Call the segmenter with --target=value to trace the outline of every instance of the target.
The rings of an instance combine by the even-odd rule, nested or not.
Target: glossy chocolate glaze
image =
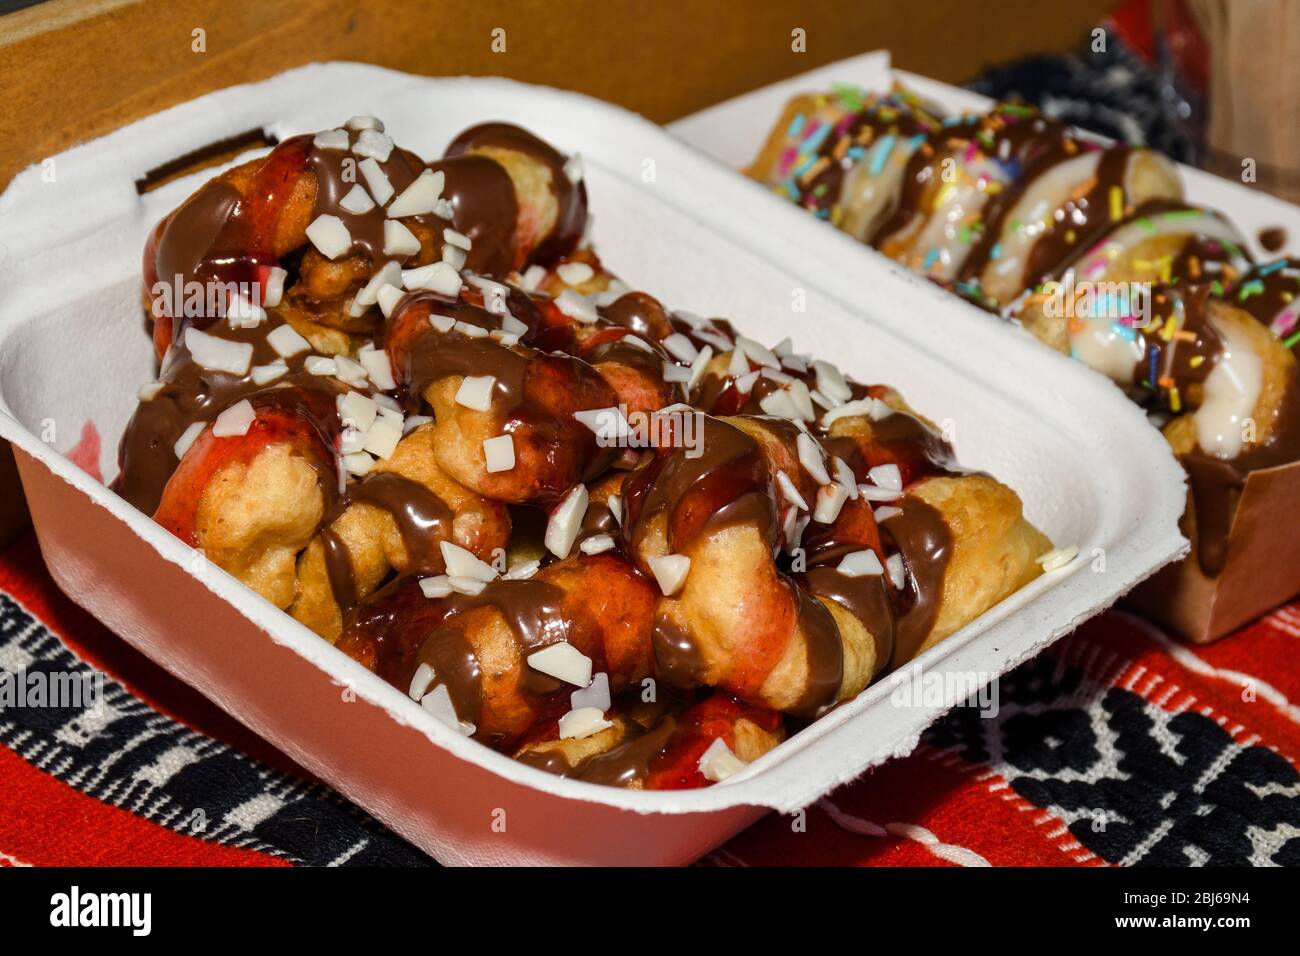
[[[882,524],[882,531],[903,557],[906,570],[906,587],[896,599],[897,623],[892,658],[892,665],[897,667],[913,658],[932,630],[942,603],[945,576],[953,545],[951,532],[941,513],[916,495],[908,495],[896,503],[902,512]]]
[[[485,123],[466,130],[457,136],[447,148],[446,157],[453,158],[485,149],[504,149],[522,153],[543,164],[550,172],[549,187],[557,205],[556,220],[548,235],[533,252],[532,259],[545,264],[573,252],[581,240],[587,221],[587,200],[585,183],[573,183],[565,169],[567,159],[551,146],[520,127],[505,123]]]

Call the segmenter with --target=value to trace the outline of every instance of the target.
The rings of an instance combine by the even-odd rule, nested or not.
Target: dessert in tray
[[[341,128],[293,138],[208,182],[154,228],[144,254],[144,287],[160,374],[145,388],[122,442],[116,490],[157,522],[457,730],[529,764],[581,780],[646,789],[697,787],[724,779],[798,728],[949,635],[1062,559],[1023,516],[1017,494],[992,477],[960,468],[946,439],[888,386],[858,384],[829,362],[751,340],[727,321],[673,311],[610,274],[584,240],[587,200],[581,165],[518,127],[491,123],[464,131],[434,163],[396,146],[377,119],[356,116]]]
[[[1254,265],[1235,227],[1219,213],[1187,203],[1175,164],[1147,149],[1101,144],[1026,107],[1001,103],[985,114],[945,117],[901,88],[883,96],[841,87],[830,94],[799,95],[789,102],[748,173],[820,218],[987,310],[1018,321],[1050,347],[1069,353],[1107,375],[1145,406],[1188,471],[1191,502],[1184,524],[1202,575],[1213,579],[1224,567],[1234,510],[1250,472],[1300,460],[1300,382],[1292,349],[1300,346],[1299,263],[1288,259]]]

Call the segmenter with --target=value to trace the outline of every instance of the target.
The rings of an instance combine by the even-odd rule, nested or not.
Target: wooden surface
[[[663,123],[762,85],[856,53],[888,47],[897,66],[949,81],[966,81],[984,66],[1033,51],[1070,50],[1111,4],[1111,0],[1044,3],[1039,0],[932,0],[906,4],[890,0],[802,0],[798,4],[765,0],[581,0],[511,0],[507,2],[415,0],[52,0],[0,17],[0,85],[6,104],[0,115],[0,187],[18,171],[58,151],[213,89],[264,78],[289,67],[313,61],[348,59],[429,75],[498,75],[580,91],[629,107]],[[26,519],[9,450],[0,446],[0,546]],[[794,30],[804,30],[805,53],[791,49]],[[505,52],[492,51],[496,29],[504,30]],[[203,30],[203,52],[196,51],[195,30]]]
[[[1112,0],[1043,3],[1039,0],[927,0],[911,4],[887,0],[802,0],[798,4],[768,0],[647,0],[455,2],[444,0],[260,0],[246,3],[229,0],[53,0],[0,18],[0,89],[5,90],[6,108],[0,115],[0,185],[16,171],[64,148],[210,90],[267,77],[290,66],[318,60],[350,59],[423,74],[495,74],[582,91],[626,106],[662,123],[751,89],[842,57],[881,47],[893,48],[897,65],[950,81],[968,80],[980,67],[1034,50],[1063,50],[1074,46]],[[796,27],[806,31],[806,53],[791,51],[791,33]],[[505,29],[506,51],[492,52],[493,29]],[[193,52],[195,29],[205,30],[206,52]]]

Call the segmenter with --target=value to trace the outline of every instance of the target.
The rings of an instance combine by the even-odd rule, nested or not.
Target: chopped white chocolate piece
[[[328,149],[340,151],[347,151],[349,147],[349,137],[347,131],[343,129],[333,129],[317,133],[313,138],[313,146],[319,149]]]
[[[443,237],[445,242],[466,251],[470,251],[472,247],[472,242],[469,237],[447,226],[443,231]]]
[[[262,285],[261,293],[262,305],[267,308],[274,308],[280,305],[283,296],[284,282],[287,276],[287,271],[279,266],[274,266],[269,269],[266,277]]]
[[[467,736],[474,732],[474,725],[460,720],[456,712],[447,686],[440,683],[420,700],[420,706],[446,726]]]
[[[608,674],[603,672],[594,675],[589,685],[571,693],[570,697],[571,709],[576,710],[586,707],[593,707],[603,713],[609,710],[612,704]]]
[[[616,544],[614,537],[608,534],[596,534],[582,541],[579,548],[583,554],[594,555],[613,549]]]
[[[421,246],[419,240],[406,225],[397,220],[388,219],[384,224],[384,241],[383,254],[388,255],[405,257],[419,253]]]
[[[691,563],[691,559],[687,556],[679,554],[669,554],[660,557],[648,559],[648,563],[662,593],[666,596],[671,596],[675,594],[682,588],[689,573]]]
[[[754,340],[743,336],[736,336],[736,346],[743,350],[747,358],[757,364],[774,369],[779,369],[781,363],[774,353]]]
[[[374,465],[374,459],[365,451],[341,455],[342,468],[348,473],[359,476],[367,474]]]
[[[496,570],[489,564],[483,561],[468,550],[452,542],[444,540],[439,542],[440,550],[446,566],[446,571],[449,576],[474,578],[486,582],[493,580],[497,575]]]
[[[345,426],[354,428],[361,432],[368,430],[374,422],[377,414],[377,405],[370,397],[359,392],[350,391],[336,398],[336,406],[340,419]]]
[[[304,370],[313,375],[322,376],[334,376],[338,370],[334,358],[317,355],[307,356],[303,364]]]
[[[203,422],[194,422],[188,426],[174,444],[173,450],[177,459],[182,459],[207,425]]]
[[[687,383],[688,392],[694,390],[702,379],[713,356],[713,346],[706,345],[699,352],[697,356],[691,364],[689,379]]]
[[[382,206],[391,199],[395,191],[390,181],[377,161],[372,158],[363,159],[358,167],[369,191],[376,203]]]
[[[873,510],[873,515],[878,524],[903,513],[901,508],[890,506],[883,506]]]
[[[377,301],[385,318],[390,318],[398,303],[405,294],[404,290],[395,286],[382,286],[377,293]]]
[[[800,463],[813,479],[820,485],[830,484],[831,479],[824,462],[821,448],[813,438],[804,432],[800,432],[795,440]]]
[[[874,485],[868,485],[864,484],[858,486],[858,492],[865,501],[894,501],[903,495],[901,489],[896,489],[884,488]]]
[[[357,155],[374,159],[381,163],[386,162],[390,155],[394,146],[394,141],[389,136],[377,129],[370,128],[361,130],[351,148],[352,152]]]
[[[407,290],[429,290],[450,298],[458,297],[463,283],[459,273],[448,264],[440,261],[419,268],[402,270],[402,282]]]
[[[487,337],[490,333],[488,329],[478,325],[460,320],[456,320],[453,327],[459,332],[471,338],[480,338]]]
[[[817,388],[825,395],[841,403],[848,402],[852,397],[852,392],[850,387],[839,369],[831,363],[821,360],[814,360],[813,365],[816,376]]]
[[[557,557],[562,559],[568,557],[578,534],[587,509],[589,497],[586,487],[579,483],[567,494],[565,498],[549,517],[544,537],[544,544],[548,550]]]
[[[467,260],[467,255],[464,250],[450,244],[445,244],[441,253],[441,261],[449,266],[458,272],[464,268]]]
[[[527,663],[532,669],[581,688],[587,687],[591,682],[593,666],[592,660],[566,641],[562,641],[547,646],[527,656]]]
[[[585,707],[565,713],[559,720],[559,735],[561,739],[582,739],[593,735],[613,726],[612,722],[605,719],[602,712],[593,707]]]
[[[803,381],[795,379],[788,386],[787,391],[797,412],[796,418],[806,422],[812,422],[816,420],[816,414],[808,388]]]
[[[786,500],[802,511],[809,511],[808,504],[794,483],[784,470],[777,470],[777,484]]]
[[[402,422],[394,422],[389,419],[381,419],[373,424],[366,432],[363,448],[381,460],[389,458],[395,450],[403,435]]]
[[[722,737],[717,737],[699,758],[698,769],[705,778],[713,782],[722,782],[745,768],[747,764],[733,753]]]
[[[520,287],[525,291],[535,291],[546,277],[547,271],[544,267],[538,264],[533,264],[525,271],[521,277]]]
[[[271,331],[267,336],[266,340],[273,350],[283,358],[290,358],[311,348],[310,343],[291,326],[286,323],[279,326]]]
[[[663,368],[662,377],[666,383],[688,383],[692,377],[692,373],[691,369],[685,366],[679,365],[671,361],[665,361]]]
[[[450,332],[458,323],[454,318],[437,314],[432,314],[429,318],[430,324],[438,331],[444,333]]]
[[[482,593],[488,583],[477,578],[453,575],[448,575],[448,583],[454,592],[469,595],[476,595]]]
[[[813,517],[817,521],[824,524],[831,524],[837,519],[844,504],[850,497],[843,486],[838,483],[821,486],[818,492]]]
[[[891,582],[896,590],[904,590],[906,580],[905,565],[901,554],[896,553],[889,556],[886,561],[886,568]]]
[[[253,355],[253,345],[249,343],[235,342],[205,333],[191,326],[185,330],[184,343],[195,363],[208,370],[225,372],[240,377],[248,373]]]
[[[361,184],[356,184],[339,202],[340,207],[346,211],[355,215],[363,215],[376,207],[376,202]]]
[[[595,434],[601,447],[613,447],[620,440],[630,435],[633,430],[622,413],[621,409],[616,406],[611,406],[606,408],[582,410],[573,413],[573,417]]]
[[[574,153],[564,164],[563,171],[573,184],[581,183],[585,172],[584,162],[580,154]]]
[[[433,212],[444,187],[445,176],[442,171],[424,170],[387,208],[386,212],[389,219],[428,214]]]
[[[509,471],[515,467],[516,459],[513,437],[509,433],[483,440],[482,445],[484,454],[486,471],[490,473]]]
[[[222,411],[213,422],[212,429],[213,436],[218,438],[240,436],[246,435],[256,417],[255,410],[249,400],[243,399]]]
[[[392,372],[390,359],[386,351],[371,348],[363,350],[358,353],[358,359],[375,386],[384,391],[390,391],[396,388],[396,383]]]
[[[875,551],[867,549],[847,554],[843,557],[837,566],[837,572],[850,577],[857,577],[867,575],[882,575],[884,569]]]
[[[885,464],[873,467],[868,472],[868,477],[876,486],[894,491],[901,491],[903,487],[900,469],[896,464]]]
[[[251,367],[250,376],[253,382],[258,385],[264,385],[276,380],[288,373],[288,364],[282,359],[276,359],[270,363]]]
[[[881,416],[879,408],[889,409],[879,400],[868,397],[861,399],[847,401],[824,413],[822,417],[822,424],[827,427],[839,418],[862,416],[878,420]]]
[[[166,383],[159,381],[153,381],[141,386],[137,392],[137,399],[141,402],[147,402],[153,400],[161,391]],[[253,372],[254,380],[256,380],[256,373],[257,367],[254,367]]]
[[[557,275],[566,285],[577,286],[587,282],[594,276],[594,271],[589,264],[581,262],[566,262],[556,268]]]
[[[226,307],[226,317],[230,328],[255,328],[267,319],[267,313],[259,306],[255,305],[242,295],[236,294],[231,297]]]
[[[673,333],[662,340],[661,344],[672,356],[685,363],[689,364],[693,362],[698,354],[698,350],[688,337],[681,333]]]
[[[468,376],[463,378],[454,398],[455,402],[464,407],[481,412],[487,412],[491,407],[492,395],[496,380],[494,376]]]
[[[790,419],[795,419],[799,417],[799,413],[787,390],[783,389],[771,392],[759,400],[760,408],[765,414]]]
[[[375,130],[381,132],[385,130],[384,124],[374,116],[361,114],[351,117],[345,125],[347,129],[356,131],[367,130]]]
[[[421,662],[417,667],[408,689],[408,696],[412,699],[418,701],[425,696],[436,675],[432,667],[425,662]],[[420,580],[420,587],[424,590],[424,582],[434,580],[430,578]]]
[[[531,559],[519,563],[509,568],[502,577],[507,580],[524,580],[529,578],[540,569],[541,563],[539,559]]]
[[[728,374],[734,378],[738,378],[747,375],[750,370],[748,361],[742,349],[736,348],[731,351],[728,369]]]
[[[334,359],[335,365],[335,376],[346,384],[355,387],[363,387],[367,384],[368,376],[364,367],[356,361],[344,355],[336,355]]]
[[[554,301],[555,305],[563,314],[583,324],[591,324],[597,322],[598,314],[593,302],[572,290],[564,290]]]
[[[734,381],[734,386],[739,393],[747,395],[752,391],[753,386],[760,376],[760,371],[754,371],[741,376]],[[793,411],[793,405],[789,406]]]
[[[1064,548],[1054,549],[1035,559],[1041,566],[1046,574],[1069,565],[1079,553],[1078,547],[1073,545]]]
[[[345,224],[336,216],[328,214],[320,214],[306,228],[305,232],[307,237],[321,254],[331,260],[337,259],[350,249],[353,241],[350,233]]]

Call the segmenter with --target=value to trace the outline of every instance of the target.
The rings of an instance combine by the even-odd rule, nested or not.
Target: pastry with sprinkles
[[[903,89],[875,95],[837,86],[830,94],[803,94],[791,100],[747,174],[985,311],[1012,319],[1045,343],[1104,373],[1151,413],[1189,473],[1190,499],[1184,525],[1201,572],[1211,579],[1223,569],[1236,501],[1250,472],[1300,460],[1300,383],[1292,350],[1300,346],[1295,299],[1299,263],[1289,259],[1255,266],[1239,231],[1225,215],[1186,203],[1176,167],[1151,149],[1101,143],[1025,106],[998,103],[987,113],[944,117]]]
[[[519,127],[494,122],[467,129],[432,163],[398,146],[376,118],[359,115],[337,129],[295,137],[209,181],[153,229],[144,256],[145,299],[160,371],[144,388],[120,446],[117,491],[190,546],[411,698],[451,729],[535,768],[581,781],[640,789],[701,788],[730,778],[819,716],[949,636],[1030,581],[1072,561],[1025,519],[1017,494],[991,476],[961,468],[947,439],[888,386],[857,383],[829,362],[797,352],[789,339],[769,348],[721,320],[673,310],[609,272],[585,240],[589,221],[583,165]]]

